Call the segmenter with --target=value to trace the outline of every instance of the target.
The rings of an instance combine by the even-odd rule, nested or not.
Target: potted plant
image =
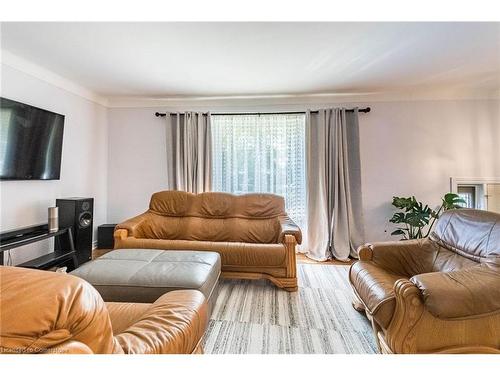
[[[392,232],[391,235],[400,235],[402,240],[424,238],[429,235],[435,222],[443,211],[462,207],[465,201],[456,194],[452,193],[448,193],[443,196],[441,206],[436,210],[431,209],[428,205],[425,205],[421,202],[417,201],[415,197],[393,197],[392,205],[402,211],[394,213],[389,222],[397,224],[397,229]]]

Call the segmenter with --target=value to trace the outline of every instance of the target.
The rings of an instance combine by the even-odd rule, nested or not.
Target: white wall
[[[372,111],[368,114],[360,114],[360,124],[362,175],[366,240],[371,241],[389,239],[392,226],[387,221],[393,212],[390,203],[393,195],[412,195],[432,205],[438,205],[443,194],[450,190],[450,177],[500,177],[500,102],[496,100],[419,100],[404,102],[405,101],[355,103],[359,106],[371,105]],[[110,136],[109,151],[108,219],[113,222],[119,222],[144,211],[147,207],[151,193],[167,188],[165,140],[165,120],[154,116],[155,111],[165,111],[165,108],[143,108],[110,108],[108,114]],[[294,110],[306,108],[299,105],[261,108],[249,107],[232,107],[217,108],[217,111]],[[206,110],[210,108],[190,106],[194,110]],[[310,105],[315,109],[322,105]],[[184,110],[185,108],[169,108]]]
[[[372,105],[373,111],[362,118],[360,123],[363,195],[364,201],[365,232],[367,241],[389,239],[394,226],[386,221],[392,214],[390,202],[393,195],[404,196],[414,195],[419,199],[433,207],[439,205],[441,197],[450,190],[450,177],[500,177],[500,101],[490,100],[464,101],[427,101],[380,103]]]
[[[166,155],[166,133],[165,120],[154,116],[154,110],[147,108],[132,108],[116,109],[110,108],[108,113],[109,141],[108,197],[108,219],[110,223],[117,223],[143,212],[148,208],[149,200],[152,193],[166,189],[167,184]]]
[[[1,207],[1,231],[24,226],[47,222],[47,207],[54,205],[56,198],[75,196],[94,197],[94,228],[106,221],[107,199],[107,152],[108,148],[107,129],[107,108],[50,84],[2,63],[1,68],[1,96],[56,112],[65,115],[61,177],[58,181],[0,181]],[[51,251],[49,240],[44,242],[12,251],[14,265]]]

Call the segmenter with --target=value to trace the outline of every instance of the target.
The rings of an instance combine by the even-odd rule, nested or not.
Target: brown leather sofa
[[[128,248],[211,251],[219,252],[222,263],[222,276],[228,278],[256,279],[263,278],[269,279],[276,285],[289,291],[297,290],[295,247],[302,239],[300,230],[286,214],[284,198],[271,194],[248,194],[239,196],[225,193],[214,192],[195,194],[179,191],[163,191],[152,195],[148,211],[118,225],[115,230],[115,249]]]
[[[364,309],[372,323],[381,351],[385,353],[500,353],[500,215],[484,211],[462,209],[447,211],[441,216],[433,233],[428,239],[368,244],[358,250],[360,260],[351,266],[349,277],[356,296],[355,307]]]
[[[141,354],[168,353],[184,354],[201,352],[201,340],[205,331],[208,318],[206,301],[202,293],[194,290],[175,291],[165,294],[153,303],[104,303],[97,291],[89,284],[80,278],[66,274],[12,267],[0,266],[0,353],[36,353],[67,354],[89,353],[112,354],[137,353]]]

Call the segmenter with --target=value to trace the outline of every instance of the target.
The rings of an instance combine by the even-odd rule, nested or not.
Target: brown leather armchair
[[[146,354],[161,353],[184,354],[201,352],[201,341],[208,321],[207,304],[202,293],[195,290],[175,291],[165,294],[153,303],[105,303],[95,289],[81,278],[65,274],[12,267],[0,266],[0,353],[36,353],[67,354],[88,353],[111,354]]]
[[[215,192],[196,194],[179,191],[163,191],[152,195],[148,211],[118,225],[114,231],[115,249],[130,248],[211,251],[217,252],[221,255],[222,269],[222,276],[228,278],[256,279],[267,278],[276,285],[289,291],[297,290],[295,246],[301,243],[302,238],[300,230],[285,212],[285,203],[283,197],[271,194],[255,194],[237,195]]]
[[[355,308],[365,311],[372,324],[381,351],[385,353],[500,353],[500,215],[485,211],[461,209],[445,212],[438,221],[436,228],[428,239],[368,244],[358,250],[360,260],[351,266],[349,276],[356,297]]]

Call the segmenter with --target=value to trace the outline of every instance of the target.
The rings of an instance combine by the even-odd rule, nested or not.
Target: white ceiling
[[[2,23],[1,34],[2,48],[71,80],[101,95],[111,97],[130,96],[141,97],[210,96],[351,93],[454,86],[493,90],[500,88],[500,23]]]

